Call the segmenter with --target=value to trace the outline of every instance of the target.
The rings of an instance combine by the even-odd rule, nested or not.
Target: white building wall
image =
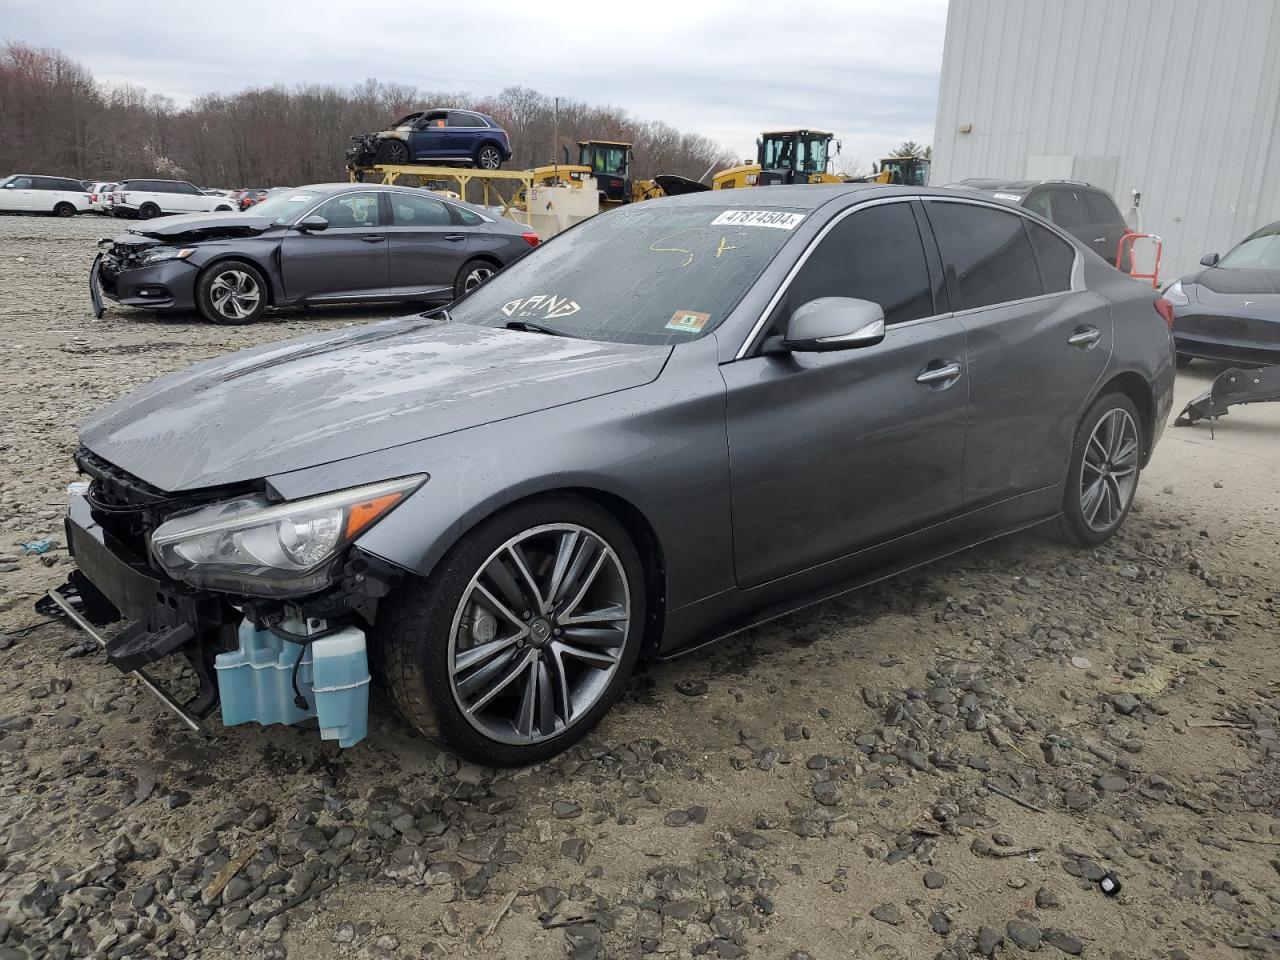
[[[1165,242],[1161,280],[1191,271],[1205,252],[1222,252],[1258,227],[1280,218],[1280,0],[950,0],[933,151],[932,186],[945,185],[967,177],[1029,178],[1070,164],[1078,177],[1109,190],[1134,227],[1161,235]],[[1132,209],[1133,189],[1141,192],[1141,209]]]

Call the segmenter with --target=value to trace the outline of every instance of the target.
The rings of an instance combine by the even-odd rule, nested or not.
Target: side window
[[[1091,216],[1079,191],[1068,188],[1053,189],[1053,205],[1054,215],[1051,219],[1056,223],[1067,228],[1083,227],[1090,222]]]
[[[1035,256],[1020,215],[973,204],[931,201],[927,205],[946,271],[953,276],[960,300],[956,309],[965,310],[1042,295],[1043,288]]]
[[[188,182],[179,182],[174,185],[175,192],[191,195],[199,195],[200,191],[196,186]]]
[[[935,311],[923,245],[910,202],[899,202],[874,206],[856,212],[837,223],[812,253],[792,282],[782,303],[783,311],[774,322],[780,325],[797,308],[814,299],[833,296],[853,297],[878,303],[884,311],[886,324],[896,324],[933,315]]]
[[[394,226],[449,226],[452,222],[446,204],[434,198],[409,194],[394,193],[390,195]]]
[[[485,223],[484,218],[472,211],[462,207],[454,206],[453,210],[464,225],[473,226]]]
[[[12,189],[33,189],[33,178],[27,177],[18,177],[10,181]]]
[[[1045,293],[1053,293],[1069,290],[1071,286],[1071,277],[1075,256],[1075,250],[1071,245],[1048,229],[1030,221],[1024,221],[1024,226],[1030,236]]]
[[[453,127],[478,127],[485,125],[479,118],[472,115],[458,112],[449,113],[448,122],[448,126]]]
[[[380,225],[378,195],[372,192],[346,194],[332,198],[324,203],[314,211],[314,215],[321,216],[329,222],[330,228],[353,227],[375,227]]]
[[[1092,222],[1110,224],[1123,223],[1123,217],[1110,196],[1099,191],[1083,191],[1083,196]]]
[[[80,192],[89,189],[79,181],[69,179],[65,179],[59,184],[59,189],[76,192]]]
[[[32,189],[41,190],[52,190],[57,188],[53,179],[48,177],[34,177],[32,180]]]
[[[1029,210],[1053,222],[1054,217],[1050,190],[1040,190],[1035,192],[1025,201],[1024,206]]]

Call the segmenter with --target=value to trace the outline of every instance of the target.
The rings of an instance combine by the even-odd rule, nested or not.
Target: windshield
[[[283,190],[248,208],[253,215],[267,218],[275,225],[290,225],[322,198],[319,195],[305,191],[291,190]],[[259,191],[247,191],[251,194]]]
[[[1248,238],[1225,255],[1217,266],[1226,269],[1244,269],[1280,271],[1280,223],[1266,228]]]
[[[807,214],[793,209],[724,209],[706,206],[678,207],[656,202],[628,207],[589,219],[518,261],[451,307],[452,320],[496,327],[525,323],[567,336],[633,344],[671,344],[693,340],[714,330],[729,314]]]
[[[763,156],[761,164],[764,169],[793,169],[808,172],[818,172],[826,169],[829,138],[820,134],[785,135],[765,138],[763,145]]]
[[[593,149],[591,146],[582,146],[580,153],[580,165],[589,166],[593,172],[617,175],[624,175],[626,168],[626,148],[621,146],[609,146],[595,145]]]

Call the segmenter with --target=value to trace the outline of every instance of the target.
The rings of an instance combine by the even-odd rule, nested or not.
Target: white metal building
[[[1205,252],[1222,252],[1261,225],[1280,219],[1280,0],[950,0],[933,153],[932,186],[945,185],[967,177],[1085,180],[1110,191],[1132,227],[1164,238],[1162,282],[1192,270]]]

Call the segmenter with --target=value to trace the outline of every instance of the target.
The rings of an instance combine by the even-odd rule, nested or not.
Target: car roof
[[[785,207],[815,210],[831,202],[846,198],[861,200],[871,198],[902,196],[972,197],[974,192],[945,188],[928,188],[867,183],[841,183],[814,185],[781,185],[729,190],[710,190],[661,199],[665,203],[678,203],[728,209],[763,209]]]
[[[1084,181],[1065,179],[1049,179],[1045,180],[982,178],[967,178],[947,186],[953,188],[968,189],[984,191],[1020,191],[1025,193],[1040,185],[1067,185],[1095,190],[1101,189]]]

